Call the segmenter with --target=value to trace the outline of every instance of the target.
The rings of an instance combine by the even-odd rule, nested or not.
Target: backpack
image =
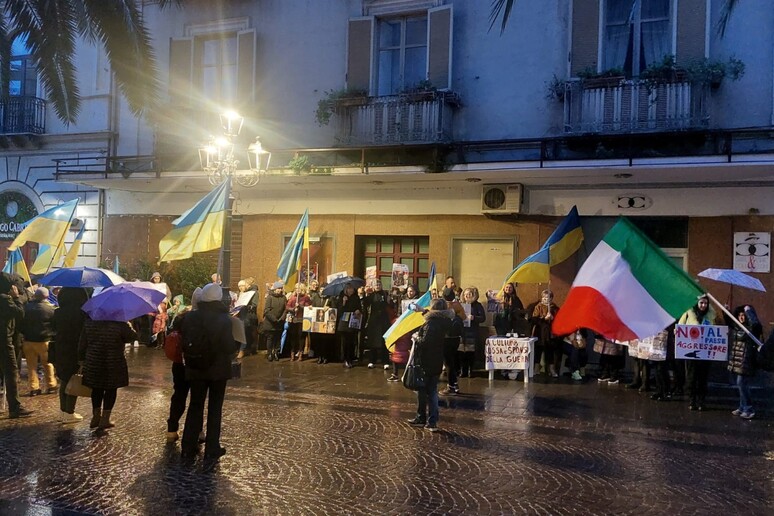
[[[757,355],[757,367],[768,372],[774,372],[774,331],[772,333],[758,352]]]
[[[203,323],[198,317],[192,321],[190,315],[188,322],[192,327],[184,327],[187,331],[185,332],[182,346],[183,360],[185,366],[195,370],[207,370],[213,362],[213,353],[209,338]]]

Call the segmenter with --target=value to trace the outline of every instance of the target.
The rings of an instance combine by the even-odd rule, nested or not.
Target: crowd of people
[[[62,424],[77,423],[84,418],[75,411],[77,398],[66,389],[73,375],[82,375],[82,384],[91,389],[92,417],[88,426],[100,432],[116,426],[111,416],[119,389],[130,383],[124,346],[141,343],[164,348],[171,361],[173,390],[167,423],[167,440],[171,443],[180,439],[180,420],[188,407],[181,443],[182,457],[194,458],[204,442],[206,459],[216,460],[226,452],[220,443],[221,416],[227,381],[232,377],[233,362],[263,351],[268,361],[303,361],[311,358],[321,365],[339,360],[347,369],[361,363],[391,371],[388,382],[398,382],[412,352],[426,374],[426,382],[417,394],[417,414],[408,423],[438,429],[438,395],[453,396],[460,392],[458,378],[472,376],[483,355],[483,345],[491,329],[484,324],[490,311],[495,334],[534,337],[534,370],[550,379],[559,378],[565,366],[572,381],[584,381],[589,348],[599,354],[599,383],[619,384],[628,349],[632,359],[633,380],[625,387],[652,392],[651,399],[659,402],[688,392],[690,410],[705,410],[710,362],[703,360],[679,360],[675,358],[674,335],[671,327],[652,337],[650,345],[661,352],[659,359],[644,358],[633,353],[637,342],[617,343],[582,327],[570,335],[554,335],[551,326],[559,310],[550,290],[544,290],[538,303],[526,307],[517,294],[517,285],[508,282],[496,296],[481,304],[477,287],[458,288],[453,277],[447,277],[442,287],[431,292],[432,302],[428,308],[415,306],[420,293],[416,285],[386,290],[379,279],[367,287],[350,282],[331,289],[315,280],[288,288],[281,282],[267,283],[262,312],[254,278],[245,278],[238,283],[239,291],[225,302],[218,275],[188,298],[166,291],[167,297],[155,312],[128,322],[92,321],[81,309],[92,292],[81,288],[62,288],[50,293],[45,287],[30,288],[18,277],[4,273],[0,276],[0,322],[4,329],[0,363],[10,418],[25,417],[33,413],[19,401],[21,357],[27,358],[29,397],[59,392]],[[739,393],[739,405],[732,414],[749,420],[755,416],[749,384],[756,371],[754,337],[763,340],[762,327],[752,306],[739,306],[732,313],[745,328],[738,327],[730,318],[718,318],[705,295],[676,322],[687,325],[723,324],[729,327],[728,371],[732,373]],[[423,313],[424,325],[396,340],[390,350],[385,346],[384,333],[407,309]],[[316,307],[330,314],[331,333],[304,331],[304,307]],[[233,321],[240,320],[246,338],[239,345],[234,338]],[[447,384],[439,393],[438,385],[445,374]],[[150,280],[161,284],[161,276],[156,272]],[[204,433],[204,405],[209,409]]]

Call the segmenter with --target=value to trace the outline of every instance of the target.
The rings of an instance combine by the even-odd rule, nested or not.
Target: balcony
[[[687,81],[679,81],[655,84],[637,80],[625,80],[612,78],[568,82],[565,89],[564,106],[565,133],[596,133],[609,134],[639,132],[659,132],[707,128],[709,124],[708,97],[708,86]]]
[[[337,145],[353,146],[442,143],[451,141],[453,133],[453,112],[460,105],[459,96],[451,92],[429,91],[388,96],[339,99],[334,102],[333,111]]]
[[[10,97],[0,102],[0,122],[2,126],[0,129],[0,135],[36,135],[45,133],[45,101],[39,98],[30,96],[21,96],[17,97]]]

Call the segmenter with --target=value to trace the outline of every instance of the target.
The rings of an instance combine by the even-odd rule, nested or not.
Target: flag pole
[[[231,248],[231,226],[233,213],[232,180],[231,174],[226,177],[226,215],[224,219],[221,251],[219,255],[218,272],[221,279],[221,285],[227,292],[230,287],[231,277],[230,279]]]
[[[759,350],[763,345],[758,338],[753,335],[734,315],[713,296],[708,292],[706,294],[711,301],[717,306],[741,329],[757,344]]]

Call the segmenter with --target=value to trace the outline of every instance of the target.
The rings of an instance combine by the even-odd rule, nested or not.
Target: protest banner
[[[402,290],[406,289],[408,285],[409,270],[408,265],[405,264],[393,263],[392,268],[392,288],[398,288]]]
[[[336,325],[337,310],[333,308],[313,307],[304,307],[303,324],[302,328],[304,332],[320,333],[331,334],[335,333]]]
[[[675,359],[726,361],[728,352],[728,328],[724,326],[700,325],[676,325],[675,330]]]
[[[368,287],[375,288],[377,280],[377,266],[372,266],[366,267],[365,272],[365,286]]]
[[[490,371],[488,379],[493,380],[493,374],[494,370],[525,370],[524,381],[527,383],[532,375],[532,355],[536,338],[496,337],[491,337],[486,340],[485,351],[485,358],[486,370]]]

